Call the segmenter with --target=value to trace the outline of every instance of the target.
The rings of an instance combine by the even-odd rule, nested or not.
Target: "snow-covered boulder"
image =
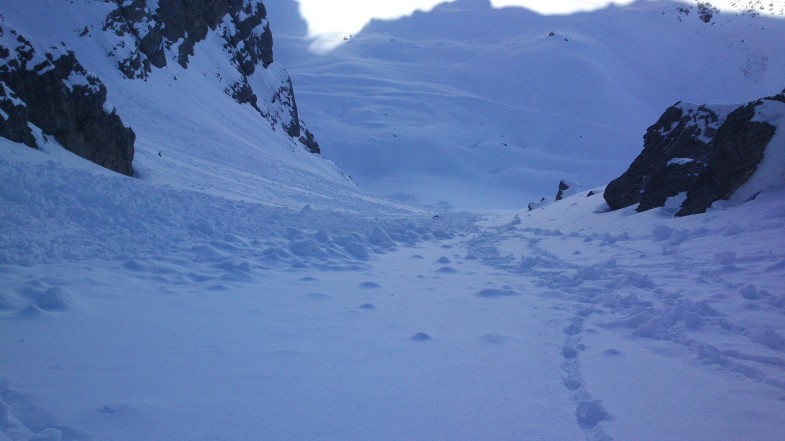
[[[678,103],[668,108],[656,123],[649,128],[644,136],[644,148],[625,173],[608,184],[603,196],[612,210],[636,204],[638,212],[664,206],[672,207],[678,216],[703,213],[718,200],[727,200],[755,174],[768,147],[773,152],[778,146],[771,146],[778,125],[785,124],[785,92],[738,106],[697,105]],[[785,170],[785,163],[779,166]]]
[[[64,147],[80,156],[109,169],[131,176],[135,135],[106,104],[107,87],[96,77],[88,74],[72,52],[60,45],[34,43],[3,21],[0,25],[0,112],[0,135],[35,148],[36,142],[29,124],[33,124],[42,130],[44,134],[52,136]]]

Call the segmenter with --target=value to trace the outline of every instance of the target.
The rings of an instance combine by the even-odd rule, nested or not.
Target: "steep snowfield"
[[[302,113],[320,135],[324,156],[337,162],[362,188],[404,200],[466,208],[514,208],[555,193],[560,178],[575,181],[588,188],[605,184],[622,173],[641,149],[643,133],[667,107],[680,100],[698,103],[742,103],[780,92],[784,86],[781,73],[785,67],[785,21],[781,18],[739,16],[723,13],[714,16],[712,23],[701,22],[694,7],[689,15],[676,11],[690,3],[663,1],[639,1],[625,7],[613,6],[592,12],[565,15],[542,15],[520,8],[492,8],[487,0],[462,0],[438,6],[432,11],[393,21],[374,21],[335,50],[319,57],[306,51],[305,28],[291,5],[271,10],[271,21],[288,25],[276,30],[279,58],[294,76]]]
[[[771,52],[758,83],[736,73],[727,85],[679,82],[666,91],[619,92],[618,77],[644,85],[636,65],[585,55],[562,46],[589,38],[570,27],[578,24],[608,30],[600,19],[622,14],[645,14],[628,28],[655,26],[661,16],[639,9],[570,16],[528,29],[539,37],[506,40],[514,54],[531,50],[541,62],[550,62],[536,40],[567,67],[580,58],[598,71],[627,72],[603,83],[563,69],[564,79],[541,67],[538,86],[552,91],[536,106],[511,105],[519,80],[497,60],[498,71],[476,60],[503,56],[490,25],[470,27],[460,2],[407,20],[427,22],[416,32],[359,36],[329,58],[299,61],[295,38],[283,37],[276,53],[292,47],[294,81],[301,110],[332,159],[374,189],[406,199],[468,207],[516,207],[501,214],[468,214],[413,207],[363,194],[332,164],[293,146],[287,137],[258,126],[258,114],[241,109],[206,79],[220,70],[217,41],[197,45],[191,68],[156,70],[147,82],[125,80],[83,40],[66,41],[83,63],[108,85],[110,101],[138,135],[135,179],[117,175],[73,156],[39,134],[40,152],[0,139],[0,440],[427,440],[784,440],[785,394],[785,196],[781,168],[769,167],[748,190],[767,189],[753,200],[685,218],[673,218],[669,209],[608,211],[598,187],[532,212],[519,209],[534,195],[552,195],[559,179],[572,176],[586,184],[614,177],[640,149],[640,136],[672,100],[711,101],[715,95],[736,103],[767,94],[782,54]],[[38,25],[15,2],[2,11],[25,31],[39,25],[51,36],[73,34],[64,19]],[[462,49],[462,57],[415,40],[428,29],[457,36],[443,47]],[[639,37],[614,40],[622,52],[642,63],[648,42]],[[669,32],[702,32],[736,25],[685,24],[666,14]],[[778,41],[777,21],[769,34],[743,31],[745,41]],[[598,99],[620,123],[593,107],[569,104]],[[591,149],[552,141],[589,136]],[[778,133],[769,163],[780,161],[784,140]],[[711,52],[741,62],[751,51]],[[782,109],[773,107],[759,118],[780,122]],[[521,14],[542,21],[531,13],[486,10],[484,14]],[[645,69],[666,71],[654,58]],[[459,18],[457,26],[441,19],[445,13]],[[684,61],[698,51],[685,43]],[[559,88],[576,80],[572,96]],[[590,90],[618,90],[605,97]]]

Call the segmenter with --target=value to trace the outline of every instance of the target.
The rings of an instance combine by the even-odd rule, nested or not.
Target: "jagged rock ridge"
[[[676,215],[680,216],[703,213],[716,201],[729,199],[755,173],[767,147],[775,134],[777,127],[758,117],[761,110],[773,103],[785,104],[785,91],[777,95],[757,100],[741,106],[699,106],[680,102],[667,109],[657,122],[648,129],[644,137],[644,148],[625,173],[606,186],[604,197],[612,210],[638,204],[638,212],[666,205],[670,199],[678,203]]]
[[[186,68],[197,44],[206,38],[209,32],[216,32],[224,41],[224,48],[238,75],[226,85],[224,91],[239,103],[252,105],[275,129],[279,127],[313,153],[320,153],[320,148],[313,135],[300,120],[291,80],[283,69],[273,67],[273,40],[264,4],[257,0],[157,0],[155,10],[151,9],[147,0],[112,0],[118,5],[104,20],[103,29],[112,32],[117,40],[109,55],[117,60],[118,67],[126,77],[134,79],[147,79],[154,68],[161,68],[167,65],[167,52],[173,53],[178,64]],[[268,81],[254,81],[259,66],[266,70],[265,74],[275,78],[271,87]]]

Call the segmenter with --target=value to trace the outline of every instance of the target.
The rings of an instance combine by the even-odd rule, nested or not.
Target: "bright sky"
[[[371,19],[393,19],[412,14],[415,10],[429,11],[439,4],[455,0],[333,0],[328,2],[324,0],[297,0],[300,5],[300,12],[308,24],[310,37],[315,39],[311,49],[321,52],[328,51],[344,41],[344,37],[358,33]],[[493,7],[521,6],[543,14],[561,14],[599,9],[611,3],[620,4],[630,4],[632,0],[490,0]]]
[[[311,48],[318,52],[326,52],[341,44],[347,36],[358,33],[371,19],[393,19],[412,14],[415,10],[429,11],[439,4],[455,0],[296,0],[300,5],[300,12],[308,24],[309,36],[314,39]],[[515,6],[524,7],[542,14],[566,14],[596,10],[604,7],[611,3],[621,5],[632,4],[634,0],[489,0],[494,8]],[[729,8],[730,0],[713,0],[712,4],[723,9]]]

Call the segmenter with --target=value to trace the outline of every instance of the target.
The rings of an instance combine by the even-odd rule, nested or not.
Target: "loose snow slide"
[[[361,35],[327,58],[296,62],[293,71],[301,108],[331,157],[375,189],[397,197],[397,203],[363,193],[332,163],[302,150],[214,86],[222,42],[210,39],[197,46],[188,71],[173,63],[144,81],[128,81],[63,19],[41,32],[67,36],[83,62],[107,84],[111,105],[137,133],[136,178],[122,177],[79,159],[37,130],[38,151],[0,138],[0,441],[387,440],[785,440],[785,193],[781,168],[767,166],[753,184],[764,191],[698,215],[675,219],[669,207],[636,213],[634,207],[608,213],[599,187],[532,211],[521,209],[530,199],[553,193],[559,180],[585,172],[583,184],[607,182],[640,150],[640,135],[676,98],[704,102],[704,97],[667,95],[699,86],[733,104],[780,91],[769,88],[782,61],[780,25],[767,34],[710,43],[734,68],[709,70],[716,78],[733,71],[729,85],[696,83],[687,74],[658,103],[659,89],[647,89],[632,75],[619,93],[618,71],[633,75],[639,46],[612,50],[589,18],[609,20],[651,12],[650,5],[571,16],[562,29],[547,20],[522,41],[517,34],[491,44],[475,35],[445,41],[422,34],[436,23],[452,23],[459,38],[470,27],[465,14],[481,7],[483,20],[500,13],[481,2],[460,1],[398,22],[372,24],[377,31],[425,21],[394,37],[382,31]],[[458,82],[468,65],[478,65],[497,80],[509,74],[475,62],[481,53],[527,53],[545,48],[569,61],[582,60],[603,82],[595,95],[588,80],[574,96],[510,94],[520,104],[505,102],[506,83],[486,82],[477,73],[465,89]],[[650,23],[683,35],[732,28],[737,24],[679,24],[683,14],[640,16],[624,29]],[[641,104],[638,123],[619,123],[590,105],[572,113],[563,104],[596,100],[624,105],[611,113],[620,116]],[[409,58],[424,48],[445,48],[434,67]],[[509,208],[500,214],[448,212],[445,206]],[[411,200],[442,203],[441,208],[409,206]],[[42,0],[40,4],[71,11],[65,2]],[[508,10],[512,17],[543,18],[517,10]],[[583,48],[608,57],[580,58]]]
[[[352,212],[282,209],[151,184],[50,159],[58,153],[52,145],[48,154],[3,144],[0,322],[1,439],[119,440],[266,439],[611,439],[778,440],[785,408],[785,297],[781,283],[785,275],[785,205],[782,191],[763,193],[752,203],[677,220],[663,208],[640,214],[630,210],[606,213],[601,196],[581,193],[539,210],[480,219],[448,213],[396,212],[358,201]]]

